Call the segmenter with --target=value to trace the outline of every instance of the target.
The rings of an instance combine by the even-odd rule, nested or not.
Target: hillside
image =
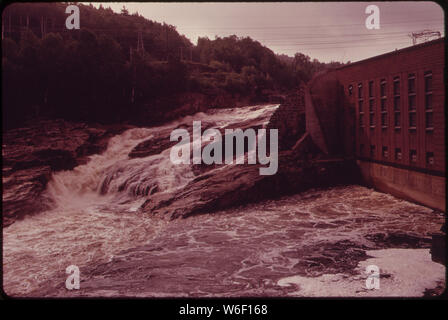
[[[35,117],[62,118],[69,120],[92,121],[105,123],[126,122],[143,125],[148,125],[163,121],[185,114],[203,110],[210,107],[225,107],[267,101],[269,94],[289,91],[297,87],[300,81],[308,81],[315,71],[322,69],[326,65],[301,54],[285,59],[249,37],[241,38],[234,36],[213,39],[199,38],[197,45],[176,31],[177,27],[148,20],[137,13],[130,15],[124,7],[120,14],[109,9],[79,4],[81,21],[81,30],[69,30],[65,28],[66,4],[58,3],[14,3],[3,11],[4,36],[2,43],[2,58],[4,93],[2,97],[4,128],[16,127]]]

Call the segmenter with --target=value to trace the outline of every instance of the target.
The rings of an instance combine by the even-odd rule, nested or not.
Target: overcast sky
[[[147,18],[159,22],[164,22],[176,26],[179,33],[183,34],[196,44],[197,38],[206,36],[212,39],[216,36],[226,36],[234,34],[238,36],[249,36],[278,53],[283,53],[292,56],[298,51],[324,62],[335,61],[356,61],[412,45],[409,33],[427,29],[444,32],[443,9],[433,2],[342,2],[274,3],[264,2],[262,3],[103,3],[104,7],[110,7],[119,13],[124,4],[130,13],[137,12]],[[376,4],[380,10],[380,30],[368,30],[365,26],[365,21],[368,15],[364,11],[369,4]],[[98,7],[100,3],[93,3]]]

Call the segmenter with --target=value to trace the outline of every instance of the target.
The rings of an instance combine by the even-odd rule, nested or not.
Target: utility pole
[[[168,61],[168,28],[166,24],[165,26],[165,32],[166,40],[165,49],[166,61]]]
[[[133,62],[133,50],[131,46],[130,49],[130,65],[132,69],[132,79],[131,84],[132,82],[131,95],[131,104],[133,104],[135,100],[135,95],[136,77],[136,67],[134,63]]]
[[[44,24],[43,22],[44,20],[43,16],[41,16],[41,37],[43,40],[44,36]]]
[[[143,54],[144,50],[144,48],[142,36],[142,32],[141,29],[138,33],[137,46],[137,51],[142,54]]]

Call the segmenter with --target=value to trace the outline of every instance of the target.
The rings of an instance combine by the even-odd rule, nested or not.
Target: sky
[[[293,56],[297,51],[324,62],[337,61],[343,62],[356,61],[413,45],[409,33],[427,30],[440,31],[444,37],[444,18],[443,9],[434,2],[397,2],[306,2],[216,3],[102,3],[103,7],[109,7],[119,13],[124,4],[131,14],[136,12],[151,20],[176,26],[178,32],[184,35],[196,45],[198,36],[213,39],[217,36],[223,37],[234,34],[243,37],[248,36],[268,47],[276,53]],[[373,4],[379,7],[380,29],[366,29],[365,22],[368,16],[365,12],[367,6]],[[97,7],[101,3],[92,3]]]

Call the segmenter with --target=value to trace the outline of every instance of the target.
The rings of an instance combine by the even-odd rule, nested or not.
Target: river
[[[430,234],[439,230],[444,218],[442,213],[357,185],[312,190],[296,195],[170,221],[154,217],[138,209],[150,194],[172,193],[186,187],[197,175],[190,165],[175,165],[170,162],[169,148],[148,157],[130,158],[129,154],[139,143],[162,136],[168,136],[173,129],[190,125],[199,119],[209,127],[223,128],[250,120],[253,124],[266,125],[277,105],[217,110],[206,114],[200,113],[159,127],[130,129],[110,139],[106,152],[91,157],[87,163],[71,170],[54,173],[45,194],[56,204],[49,210],[17,221],[3,230],[3,284],[5,292],[12,296],[135,296],[143,297],[178,296],[325,296],[379,295],[418,296],[443,281],[444,267],[431,261],[429,254]],[[373,293],[364,289],[363,267],[372,259],[384,266],[386,289]],[[65,268],[74,264],[81,269],[81,290],[65,290]],[[396,284],[419,276],[424,279],[414,286],[404,287]],[[408,260],[416,266],[412,272],[404,272],[398,262]]]

